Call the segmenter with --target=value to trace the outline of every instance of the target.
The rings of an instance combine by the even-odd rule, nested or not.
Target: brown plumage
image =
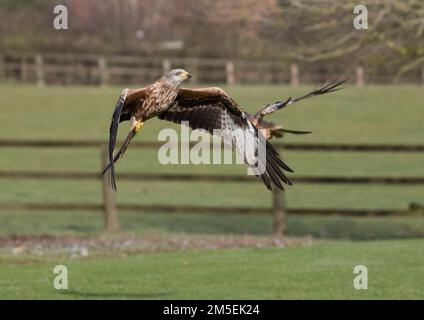
[[[130,142],[140,129],[145,121],[153,117],[177,123],[188,121],[189,126],[193,129],[203,129],[212,134],[217,134],[215,130],[220,130],[218,134],[237,151],[243,154],[246,163],[253,171],[256,176],[261,177],[268,189],[272,189],[272,184],[283,190],[283,183],[292,184],[282,170],[293,172],[281,159],[277,151],[268,141],[264,141],[265,157],[260,156],[258,144],[245,141],[261,141],[262,135],[255,125],[265,124],[261,117],[251,116],[241,108],[221,89],[216,87],[197,89],[180,88],[181,83],[191,76],[187,72],[181,69],[176,69],[149,86],[139,89],[124,89],[119,98],[114,111],[110,128],[109,147],[109,158],[110,162],[103,172],[103,174],[109,170],[112,189],[116,189],[114,170],[114,164],[125,152]],[[114,157],[114,151],[119,123],[131,119],[131,129],[121,148]],[[238,129],[243,130],[246,140],[240,140],[240,137],[233,134]]]
[[[292,130],[283,128],[282,125],[274,123],[274,122],[267,121],[263,119],[263,116],[257,117],[256,114],[254,115],[250,115],[250,120],[258,129],[265,138],[265,139],[269,140],[273,138],[273,137],[280,138],[282,137],[287,133],[299,135],[312,133],[310,132],[312,131],[308,131]]]

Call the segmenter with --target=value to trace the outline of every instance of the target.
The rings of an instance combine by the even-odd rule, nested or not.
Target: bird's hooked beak
[[[188,79],[192,77],[192,75],[190,73],[186,72],[185,75],[185,79]]]

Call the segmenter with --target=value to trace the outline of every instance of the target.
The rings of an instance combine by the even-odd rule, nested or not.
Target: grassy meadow
[[[5,257],[0,265],[0,299],[7,299],[210,299],[381,299],[422,298],[424,294],[423,265],[424,261],[423,240],[388,240],[382,241],[351,243],[343,241],[320,243],[304,247],[231,249],[130,255],[90,257],[74,259],[63,257],[48,258],[44,257]],[[68,267],[68,290],[55,290],[52,285],[54,277],[53,267],[62,263]],[[353,288],[353,281],[356,276],[353,272],[355,265],[365,265],[368,270],[368,290],[358,290]]]

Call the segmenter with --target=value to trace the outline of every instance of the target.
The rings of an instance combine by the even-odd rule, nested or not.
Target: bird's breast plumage
[[[159,80],[153,84],[148,88],[147,96],[144,101],[143,105],[140,111],[142,118],[148,119],[153,117],[166,110],[175,100],[178,94],[179,89],[175,86],[164,81]]]

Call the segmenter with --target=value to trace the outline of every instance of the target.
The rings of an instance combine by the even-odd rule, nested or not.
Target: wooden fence
[[[193,76],[191,81],[195,83],[226,83],[230,85],[237,83],[286,83],[297,87],[301,82],[310,83],[324,82],[339,76],[335,72],[322,70],[318,73],[303,73],[297,65],[277,60],[232,60],[218,59],[166,57],[108,56],[89,54],[51,53],[21,53],[5,52],[0,54],[0,79],[9,79],[22,82],[35,83],[42,87],[46,84],[83,85],[127,84],[132,83],[146,84],[155,80],[164,73],[175,67],[188,69]],[[363,66],[359,66],[343,73],[343,77],[361,87],[366,83],[393,83],[393,75],[375,75],[367,74]],[[417,75],[409,82],[424,83],[424,68],[421,75]]]
[[[284,234],[286,230],[286,225],[287,214],[303,214],[310,215],[323,214],[327,215],[336,214],[359,216],[381,216],[410,214],[410,210],[363,210],[344,208],[331,209],[305,208],[286,208],[284,193],[278,190],[273,191],[273,200],[271,208],[245,207],[192,206],[176,206],[156,204],[127,204],[117,205],[115,199],[115,193],[109,188],[107,179],[100,176],[101,167],[98,172],[66,172],[44,171],[10,171],[0,170],[0,178],[17,179],[45,179],[98,180],[102,182],[103,204],[77,204],[73,203],[63,204],[22,203],[0,203],[0,209],[49,210],[102,210],[104,213],[105,229],[110,231],[119,229],[117,210],[125,210],[176,213],[204,213],[208,212],[224,214],[231,213],[241,213],[245,214],[260,213],[273,214],[274,220],[274,233],[279,234]],[[334,144],[310,144],[274,143],[275,148],[294,151],[335,152],[389,152],[424,153],[424,145]],[[424,185],[424,177],[354,176],[296,176],[292,179],[294,183],[317,184],[358,184],[409,185]],[[153,181],[200,181],[212,183],[230,183],[234,182],[261,183],[254,177],[248,176],[205,174],[160,174],[159,173],[119,173],[116,177],[120,180]],[[30,141],[0,140],[0,148],[8,147],[21,148],[94,148],[100,150],[102,169],[108,162],[106,141],[74,141],[70,140],[60,141],[50,141],[44,140]],[[131,148],[158,148],[159,142],[134,142]]]

